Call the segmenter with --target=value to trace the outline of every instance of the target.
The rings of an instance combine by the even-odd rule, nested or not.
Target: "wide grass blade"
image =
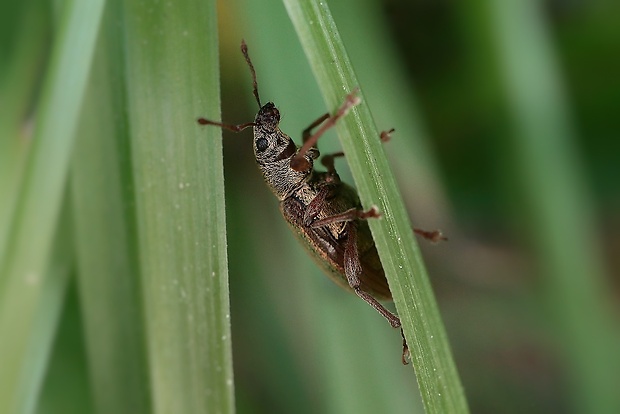
[[[198,1],[189,0],[173,3],[123,2],[123,27],[126,57],[127,113],[131,148],[139,259],[146,325],[146,335],[154,411],[162,413],[234,412],[223,184],[221,145],[221,131],[216,128],[202,128],[197,125],[197,116],[219,119],[219,67],[215,1]]]

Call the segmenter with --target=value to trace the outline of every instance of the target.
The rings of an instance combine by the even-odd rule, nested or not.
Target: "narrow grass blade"
[[[0,305],[0,351],[3,361],[0,373],[0,412],[12,412],[24,407],[24,399],[31,398],[39,381],[39,372],[29,372],[26,362],[33,357],[30,352],[39,312],[46,311],[38,307],[63,291],[47,289],[46,272],[53,246],[53,238],[58,226],[58,220],[75,129],[88,75],[97,32],[104,2],[100,0],[84,1],[69,1],[65,3],[45,82],[38,113],[33,147],[29,157],[22,188],[15,210],[4,260],[0,265],[3,289]],[[49,344],[41,341],[42,348]],[[36,352],[46,352],[40,348]]]
[[[148,413],[151,409],[151,400],[147,361],[148,356],[145,338],[145,324],[141,291],[136,225],[132,163],[127,126],[125,92],[124,39],[118,29],[121,5],[111,2],[105,14],[87,96],[85,102],[73,157],[71,176],[72,199],[75,213],[78,285],[94,404],[100,413]]]
[[[32,138],[31,120],[29,116],[30,106],[37,87],[40,74],[40,63],[44,54],[44,49],[47,45],[46,30],[48,30],[47,17],[48,10],[35,2],[29,2],[18,16],[9,17],[12,11],[15,15],[16,10],[2,10],[8,14],[2,17],[17,19],[17,29],[14,35],[2,41],[9,42],[12,47],[5,48],[14,52],[7,58],[0,76],[0,200],[0,264],[3,263],[10,236],[9,232],[26,165],[26,160],[31,148]],[[4,280],[0,277],[0,290]],[[10,9],[17,8],[15,4]]]
[[[371,220],[370,223],[411,351],[422,397],[427,412],[451,413],[468,411],[466,402],[428,278],[405,209],[381,147],[380,140],[367,106],[363,103],[349,114],[337,128],[363,204],[366,208],[376,203],[383,215],[382,220]],[[338,107],[346,94],[354,89],[358,84],[335,26],[325,2],[283,0],[310,62],[328,107],[334,109]]]
[[[412,81],[406,71],[406,65],[392,37],[391,21],[384,9],[384,3],[380,0],[343,0],[329,4],[352,62],[358,79],[363,88],[364,96],[380,131],[396,128],[393,139],[383,148],[388,153],[392,171],[400,181],[400,189],[406,204],[415,214],[414,226],[431,229],[440,228],[445,231],[452,242],[455,230],[450,228],[453,214],[436,163],[425,122],[420,113]],[[452,250],[451,244],[441,246],[441,251],[447,253]],[[415,196],[407,197],[409,189]]]
[[[49,263],[42,279],[41,293],[38,302],[33,306],[31,323],[22,328],[27,334],[14,328],[13,333],[18,337],[26,336],[27,340],[24,344],[25,348],[22,352],[24,356],[20,363],[20,373],[14,380],[15,393],[12,397],[13,406],[11,409],[16,413],[32,413],[38,405],[38,401],[52,349],[59,320],[61,315],[70,274],[73,268],[73,243],[70,206],[66,196],[55,237]],[[19,313],[12,315],[14,321],[19,322]]]
[[[51,414],[55,413],[72,414],[98,413],[101,412],[94,407],[91,389],[91,383],[88,377],[88,366],[84,341],[83,322],[81,318],[80,305],[74,278],[69,282],[56,332],[56,336],[51,351],[44,381],[37,403],[36,414]],[[133,413],[146,414],[148,411],[134,411]]]
[[[149,363],[154,411],[160,413],[189,413],[193,412],[226,413],[234,411],[223,184],[220,129],[198,127],[197,116],[220,119],[218,45],[215,0],[148,3],[136,0],[124,2],[123,34],[125,39],[127,99],[136,208],[139,261],[144,301]]]

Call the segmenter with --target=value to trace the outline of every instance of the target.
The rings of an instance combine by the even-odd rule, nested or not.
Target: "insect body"
[[[197,119],[200,125],[216,125],[237,132],[252,126],[254,131],[254,151],[257,163],[267,184],[280,202],[280,209],[287,222],[323,270],[339,285],[354,292],[376,310],[395,328],[401,327],[399,318],[383,306],[378,300],[391,300],[391,296],[382,266],[367,223],[365,219],[379,216],[375,208],[364,211],[355,190],[341,181],[334,167],[334,158],[345,154],[339,153],[324,156],[321,161],[328,171],[320,172],[314,170],[314,161],[320,156],[316,143],[320,136],[331,127],[353,107],[360,102],[353,91],[334,115],[325,114],[310,125],[303,133],[303,146],[299,149],[291,138],[279,129],[280,113],[273,103],[261,104],[257,86],[255,71],[247,51],[247,47],[242,40],[241,49],[253,77],[253,92],[260,109],[253,122],[239,125],[224,124],[201,118]],[[403,335],[403,364],[408,350]],[[312,130],[317,127],[318,131],[312,135]]]

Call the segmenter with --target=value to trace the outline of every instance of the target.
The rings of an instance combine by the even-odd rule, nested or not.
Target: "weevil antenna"
[[[258,91],[257,81],[256,74],[255,70],[248,53],[248,49],[244,39],[242,39],[241,44],[241,50],[250,69],[253,81],[253,92],[260,109],[262,106]]]

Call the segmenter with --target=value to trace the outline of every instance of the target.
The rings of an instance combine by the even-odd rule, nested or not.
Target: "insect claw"
[[[448,238],[444,236],[440,230],[428,231],[420,229],[414,228],[414,233],[415,233],[428,240],[432,243],[437,243],[441,241],[446,241],[449,239]]]
[[[377,206],[373,205],[370,209],[364,212],[360,212],[358,218],[362,219],[373,218],[379,218],[381,217],[381,213],[379,211]]]
[[[359,105],[361,102],[362,101],[360,97],[356,95],[353,95],[349,101],[351,105],[351,107]]]
[[[345,116],[352,108],[360,104],[362,100],[357,94],[360,90],[357,86],[353,91],[346,96],[345,101],[341,108],[337,112],[336,118],[340,118]]]
[[[380,134],[380,138],[383,143],[388,142],[391,138],[391,134],[396,131],[395,130],[394,128],[389,129],[391,130],[386,131],[382,131]]]
[[[403,366],[404,365],[408,365],[411,357],[410,352],[406,344],[406,342],[403,347],[403,352],[401,358]]]
[[[401,359],[403,365],[408,365],[408,360],[410,360],[411,356],[408,345],[405,338],[404,333],[402,327],[401,329],[401,335],[403,342],[403,349]]]

